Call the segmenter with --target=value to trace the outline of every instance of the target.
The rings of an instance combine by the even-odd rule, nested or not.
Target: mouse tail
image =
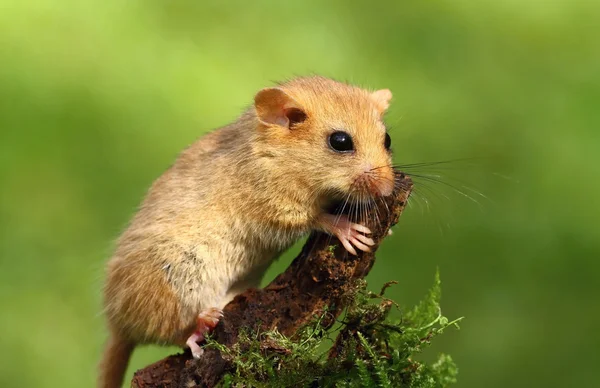
[[[122,338],[115,333],[111,333],[108,341],[106,345],[100,366],[98,381],[98,388],[119,388],[122,386],[123,380],[129,361],[131,355],[135,347],[135,343]]]

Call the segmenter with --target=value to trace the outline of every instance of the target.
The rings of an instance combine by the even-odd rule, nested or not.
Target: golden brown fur
[[[275,88],[265,89],[257,95],[254,107],[245,112],[236,122],[206,135],[182,152],[175,164],[153,184],[138,212],[119,240],[115,254],[109,263],[105,291],[105,308],[111,336],[101,369],[100,387],[116,387],[121,380],[125,368],[107,367],[115,357],[123,364],[124,344],[154,343],[183,345],[194,328],[196,316],[205,308],[222,307],[238,293],[249,287],[258,286],[265,269],[279,254],[312,229],[324,228],[319,218],[325,205],[333,199],[346,197],[356,180],[369,170],[378,167],[373,186],[382,193],[390,193],[393,178],[390,166],[390,155],[383,148],[385,129],[381,117],[391,96],[388,91],[370,92],[321,77],[309,77],[292,80]],[[327,136],[335,129],[343,130],[352,135],[357,150],[353,156],[337,154],[327,146]],[[290,128],[276,124],[276,120],[287,120],[277,115],[281,106],[302,110],[307,118]]]

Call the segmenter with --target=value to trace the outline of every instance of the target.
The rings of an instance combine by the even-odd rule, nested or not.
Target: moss
[[[247,331],[242,332],[236,345],[232,348],[227,348],[209,339],[207,346],[217,347],[224,356],[233,362],[234,370],[223,378],[220,386],[229,387],[422,387],[446,387],[455,383],[458,370],[451,357],[443,354],[434,362],[430,364],[417,360],[417,355],[448,327],[458,328],[458,323],[462,318],[451,320],[442,315],[440,305],[441,288],[439,277],[436,273],[434,285],[423,300],[415,307],[404,312],[396,303],[384,296],[385,290],[395,282],[386,283],[380,293],[368,292],[364,281],[357,282],[353,292],[349,295],[345,312],[334,327],[325,328],[322,323],[327,316],[327,310],[290,339],[275,331],[259,333]],[[401,319],[393,320],[388,315],[392,309],[400,309]]]

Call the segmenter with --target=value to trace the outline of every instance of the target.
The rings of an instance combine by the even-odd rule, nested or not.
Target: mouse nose
[[[390,166],[383,166],[375,169],[372,164],[366,163],[362,166],[364,167],[363,174],[366,185],[365,185],[372,194],[383,196],[387,196],[391,195],[394,188],[394,175]]]

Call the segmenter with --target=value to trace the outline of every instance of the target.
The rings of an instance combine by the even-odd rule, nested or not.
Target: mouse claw
[[[202,326],[208,327],[209,331],[215,328],[219,321],[223,316],[223,310],[216,308],[210,308],[203,311],[197,316],[198,328]]]
[[[202,355],[205,351],[198,345],[198,341],[204,340],[204,336],[202,335],[198,332],[194,332],[186,341],[186,345],[190,348],[192,355],[195,359],[199,359]]]
[[[327,232],[336,236],[348,252],[353,255],[358,255],[355,247],[360,250],[366,252],[370,252],[370,246],[375,245],[375,241],[364,234],[372,234],[371,230],[366,226],[351,222],[346,215],[337,215],[326,214],[321,216],[320,222],[323,229]]]
[[[372,234],[371,230],[367,227],[363,225],[355,223],[351,223],[347,220],[346,220],[350,225],[351,228],[359,232],[366,234]]]
[[[198,314],[196,331],[187,339],[186,344],[191,350],[193,357],[197,359],[201,357],[204,351],[197,343],[204,341],[206,334],[210,333],[217,325],[219,321],[223,316],[223,310],[216,308],[211,308],[202,311]]]

